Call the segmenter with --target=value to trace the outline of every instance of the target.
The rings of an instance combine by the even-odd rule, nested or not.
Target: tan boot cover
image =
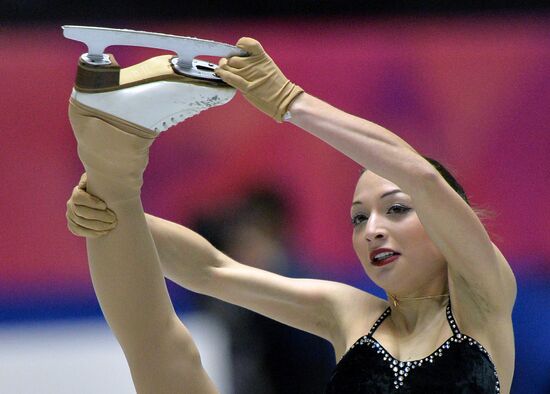
[[[78,155],[83,164],[88,175],[88,190],[108,203],[126,200],[139,196],[143,181],[142,176],[148,162],[149,148],[156,138],[157,134],[144,128],[117,118],[83,105],[74,100],[70,100],[69,107],[69,116],[73,131],[78,143]]]

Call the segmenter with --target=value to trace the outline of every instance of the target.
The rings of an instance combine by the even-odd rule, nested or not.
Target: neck
[[[413,295],[401,296],[390,293],[387,293],[391,311],[391,319],[395,327],[399,333],[410,334],[420,329],[422,330],[439,321],[439,315],[445,316],[440,312],[448,304],[449,300],[448,291],[441,291],[423,295]]]
[[[391,293],[388,293],[388,297],[394,307],[397,307],[403,304],[403,302],[415,301],[436,298],[442,298],[449,297],[449,293],[442,294],[438,295],[425,296],[417,297],[399,297]]]

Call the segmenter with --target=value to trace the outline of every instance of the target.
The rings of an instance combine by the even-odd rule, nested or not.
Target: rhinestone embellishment
[[[403,386],[405,380],[414,369],[421,366],[425,363],[433,363],[437,358],[442,356],[445,349],[449,349],[453,343],[461,343],[465,341],[471,346],[477,346],[479,350],[488,356],[489,360],[494,364],[489,354],[483,346],[474,339],[464,334],[460,333],[452,315],[449,304],[447,307],[447,317],[454,335],[449,339],[430,355],[422,359],[410,361],[401,361],[396,359],[383,348],[372,336],[375,330],[390,313],[391,309],[388,307],[375,323],[368,334],[362,337],[356,342],[351,347],[348,351],[357,346],[367,345],[383,356],[383,360],[388,363],[389,367],[393,373],[394,377],[393,383],[395,390]],[[500,393],[500,385],[496,367],[493,372],[496,377],[496,384],[495,389],[496,393]]]

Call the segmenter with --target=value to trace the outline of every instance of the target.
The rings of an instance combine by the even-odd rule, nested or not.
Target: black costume
[[[452,393],[470,394],[477,393],[500,393],[500,385],[495,366],[485,348],[474,339],[461,333],[453,317],[449,300],[446,316],[454,335],[430,355],[420,360],[408,361],[400,361],[391,356],[372,336],[377,328],[392,311],[389,306],[375,323],[367,335],[360,338],[347,352],[336,366],[326,390],[326,394],[352,394],[397,393],[401,394]]]

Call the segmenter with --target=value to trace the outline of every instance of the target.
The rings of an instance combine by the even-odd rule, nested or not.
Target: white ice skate
[[[201,55],[227,57],[235,55],[246,56],[246,52],[232,45],[196,38],[129,30],[79,26],[63,26],[63,34],[67,38],[85,43],[89,50],[80,57],[75,85],[71,97],[80,104],[159,133],[206,109],[224,104],[231,100],[235,93],[235,89],[228,85],[215,75],[214,71],[217,65],[194,58]],[[112,54],[103,54],[106,48],[114,45],[137,46],[169,50],[175,52],[177,56],[168,55],[155,57],[138,64],[125,68],[119,66]]]

